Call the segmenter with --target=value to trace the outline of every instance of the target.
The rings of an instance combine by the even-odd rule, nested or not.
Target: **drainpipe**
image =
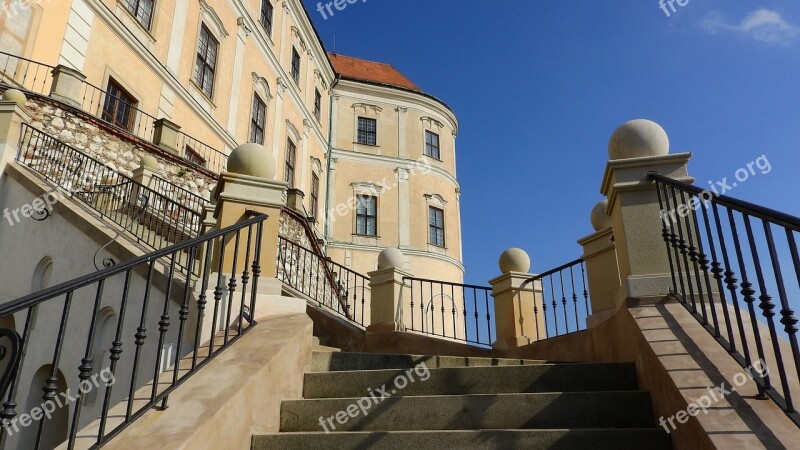
[[[333,133],[332,132],[334,108],[333,90],[339,82],[340,76],[337,74],[331,86],[331,94],[329,100],[329,120],[328,141],[328,145],[326,163],[326,183],[325,206],[325,223],[323,237],[325,244],[324,249],[327,255],[327,243],[329,242],[331,225],[330,222],[331,192],[331,161],[333,145],[332,138]]]

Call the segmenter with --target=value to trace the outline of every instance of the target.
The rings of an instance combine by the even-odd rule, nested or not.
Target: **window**
[[[368,236],[377,236],[377,199],[375,196],[361,195],[357,195],[356,222],[356,234]]]
[[[154,0],[124,0],[124,3],[129,12],[133,15],[142,26],[149,31],[151,27],[154,4]]]
[[[311,198],[311,217],[316,218],[318,211],[319,203],[319,187],[320,181],[319,177],[316,173],[312,173]]]
[[[377,145],[377,120],[368,118],[358,117],[358,143],[368,145]]]
[[[445,247],[444,224],[444,211],[441,209],[433,207],[429,207],[429,243],[436,246],[441,247]]]
[[[250,142],[256,143],[262,145],[264,144],[266,111],[266,106],[257,95],[254,95],[252,116],[251,119],[251,127]]]
[[[425,155],[439,160],[441,159],[440,152],[439,135],[429,131],[425,131]]]
[[[110,77],[106,91],[106,96],[103,108],[101,119],[114,125],[129,131],[132,129],[135,119],[135,106],[138,102],[129,94],[116,82]]]
[[[300,55],[293,46],[292,52],[291,74],[295,81],[299,84],[300,78]]]
[[[318,121],[321,120],[321,95],[318,89],[315,89],[314,110],[314,114]]]
[[[289,188],[294,187],[295,170],[296,160],[296,146],[292,140],[288,139],[286,154],[285,171],[285,181],[289,184]]]
[[[260,16],[260,22],[264,29],[266,30],[267,34],[271,36],[272,30],[272,25],[274,8],[270,0],[263,0],[262,2]]]
[[[212,96],[214,84],[215,73],[219,44],[204,24],[201,28],[194,78],[194,80],[197,85],[208,97]]]
[[[206,160],[198,153],[194,151],[191,147],[187,145],[184,150],[184,159],[190,163],[205,168],[206,166]]]

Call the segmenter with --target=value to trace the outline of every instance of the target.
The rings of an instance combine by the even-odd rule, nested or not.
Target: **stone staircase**
[[[392,355],[334,352],[314,352],[311,371],[304,376],[304,399],[282,402],[280,433],[253,436],[252,450],[293,449],[566,449],[663,450],[672,448],[669,437],[653,420],[648,392],[638,390],[633,364],[576,364],[541,361],[437,356]]]

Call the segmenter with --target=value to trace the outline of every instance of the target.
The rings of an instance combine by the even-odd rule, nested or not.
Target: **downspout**
[[[334,89],[338,83],[340,76],[337,74],[331,86],[331,94],[329,100],[329,116],[328,145],[326,163],[326,183],[325,206],[325,223],[323,235],[323,239],[325,244],[324,250],[326,255],[330,236],[331,222],[332,213],[330,215],[331,200],[331,164],[333,144],[332,140],[333,132],[334,97],[333,92]]]

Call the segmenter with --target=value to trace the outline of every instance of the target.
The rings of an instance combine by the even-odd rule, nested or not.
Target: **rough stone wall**
[[[40,99],[29,99],[26,105],[32,117],[31,126],[42,131],[75,148],[101,161],[113,170],[130,177],[133,171],[140,166],[142,156],[150,154],[158,160],[158,176],[184,189],[208,199],[218,180],[192,168],[169,160],[143,146],[108,131],[72,112],[60,108]]]

